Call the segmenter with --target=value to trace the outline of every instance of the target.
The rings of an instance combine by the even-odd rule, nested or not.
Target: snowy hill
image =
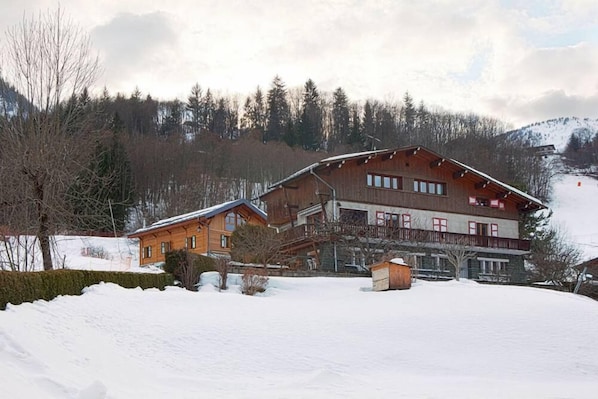
[[[560,159],[555,157],[551,161],[552,166],[556,169],[552,180],[553,192],[552,200],[548,205],[553,212],[552,225],[559,228],[570,241],[582,251],[582,258],[585,260],[598,257],[598,215],[595,204],[598,197],[598,180],[583,173],[564,166]],[[598,119],[570,117],[564,117],[535,123],[506,133],[507,136],[514,140],[519,140],[529,146],[554,145],[558,153],[563,152],[572,134],[585,132],[592,138],[598,131]]]
[[[520,140],[530,146],[537,146],[553,144],[558,152],[562,152],[566,147],[568,140],[572,133],[585,130],[589,132],[593,135],[598,131],[598,119],[570,117],[562,117],[532,124],[506,133],[509,138]]]
[[[596,208],[596,200],[598,196],[598,180],[582,174],[569,173],[558,175],[553,178],[553,199],[549,205],[553,213],[551,224],[564,232],[569,241],[581,250],[583,261],[598,257],[598,212]]]
[[[371,278],[271,278],[267,291],[257,298],[240,295],[238,275],[229,276],[229,289],[220,293],[213,285],[218,277],[213,273],[204,275],[199,293],[176,288],[159,290],[124,289],[112,284],[99,284],[86,289],[84,295],[12,306],[0,314],[0,392],[7,398],[293,398],[595,398],[598,391],[598,346],[594,345],[598,313],[598,302],[585,297],[535,288],[481,285],[467,280],[459,282],[418,282],[408,291],[371,292]]]

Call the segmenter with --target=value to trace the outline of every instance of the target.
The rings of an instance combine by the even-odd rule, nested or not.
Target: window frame
[[[244,217],[238,213],[233,211],[230,211],[225,215],[224,220],[224,229],[231,232],[235,230],[237,227],[246,223],[246,221]]]
[[[402,176],[389,174],[378,173],[372,172],[368,172],[366,176],[366,183],[367,187],[372,188],[384,189],[389,190],[403,190],[403,180]]]
[[[147,259],[152,258],[152,246],[150,245],[143,247],[143,259]]]
[[[221,248],[230,248],[230,236],[229,236],[225,234],[221,234],[220,240],[220,244]]]
[[[433,231],[438,232],[445,233],[443,232],[448,232],[448,221],[446,218],[434,217],[433,217],[432,221],[433,227]]]
[[[413,181],[413,191],[417,193],[424,194],[428,194],[438,196],[447,196],[447,183],[443,182],[422,179],[414,178]]]

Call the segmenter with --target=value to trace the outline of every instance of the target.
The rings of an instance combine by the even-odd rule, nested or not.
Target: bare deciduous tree
[[[574,281],[576,277],[576,272],[573,267],[578,264],[581,257],[580,249],[570,243],[560,229],[550,228],[539,233],[537,237],[532,241],[532,252],[529,260],[533,267],[531,271],[533,279],[537,281],[546,281],[558,284],[566,282]]]
[[[471,246],[464,240],[453,244],[448,244],[443,248],[443,252],[447,257],[448,263],[454,268],[455,272],[455,280],[459,281],[460,277],[460,271],[462,266],[469,260],[475,258],[477,253],[471,250]]]
[[[256,262],[266,267],[269,263],[280,258],[281,255],[280,250],[283,243],[283,236],[277,233],[274,229],[264,226],[247,224],[236,228],[232,235],[232,244],[231,257],[236,260],[244,262]]]
[[[73,102],[94,81],[99,69],[98,58],[91,55],[91,46],[88,36],[63,15],[60,8],[30,18],[24,17],[22,21],[7,31],[7,48],[1,59],[4,76],[26,100],[18,103],[17,112],[0,117],[0,132],[3,145],[0,151],[0,175],[4,188],[0,193],[2,208],[14,210],[11,219],[5,221],[13,230],[34,234],[39,242],[45,271],[53,268],[50,236],[62,226],[72,215],[68,208],[67,193],[77,174],[86,163],[86,147],[81,140],[80,132],[85,129],[85,117],[78,107],[72,106]]]
[[[227,290],[227,282],[230,265],[229,259],[223,258],[215,258],[215,268],[219,275],[219,290]]]

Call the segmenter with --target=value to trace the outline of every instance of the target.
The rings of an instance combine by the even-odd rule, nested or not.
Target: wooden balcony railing
[[[415,229],[411,229],[373,225],[362,225],[342,223],[324,223],[322,224],[306,224],[297,226],[281,233],[287,246],[291,246],[295,243],[308,240],[319,241],[337,240],[343,237],[361,237],[365,239],[384,239],[407,243],[432,243],[462,245],[475,247],[504,249],[526,251],[530,251],[530,241],[510,238],[484,236]]]

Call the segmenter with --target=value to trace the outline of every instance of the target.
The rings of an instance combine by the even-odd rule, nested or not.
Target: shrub
[[[167,273],[153,274],[141,273],[75,270],[51,270],[40,272],[14,272],[0,271],[0,309],[5,309],[7,303],[18,304],[43,299],[49,301],[60,295],[80,295],[84,287],[104,282],[109,282],[117,284],[125,288],[155,288],[164,289],[165,286],[173,284],[173,276]]]
[[[216,270],[215,259],[210,257],[200,255],[191,253],[184,249],[166,252],[164,270],[165,272],[173,274],[176,280],[180,281],[184,288],[195,291],[199,281],[199,277],[203,272]]]
[[[243,294],[251,296],[265,291],[267,287],[268,282],[268,278],[266,269],[251,268],[244,271],[242,278],[241,290]]]
[[[216,267],[217,271],[219,274],[219,289],[222,290],[226,290],[227,288],[227,282],[229,270],[229,264],[231,262],[227,259],[222,258],[218,258],[215,262]]]

